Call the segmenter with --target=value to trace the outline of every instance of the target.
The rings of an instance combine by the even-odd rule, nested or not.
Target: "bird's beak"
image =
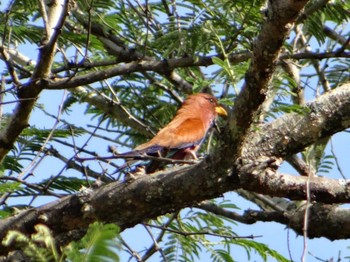
[[[227,111],[221,106],[216,106],[215,108],[215,112],[219,115],[225,117],[229,116],[228,115]]]

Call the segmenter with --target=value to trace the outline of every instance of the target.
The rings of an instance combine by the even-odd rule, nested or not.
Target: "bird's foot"
[[[138,166],[133,170],[131,171],[126,173],[125,176],[124,181],[127,182],[131,182],[135,180],[139,177],[146,175],[146,170],[145,166]]]

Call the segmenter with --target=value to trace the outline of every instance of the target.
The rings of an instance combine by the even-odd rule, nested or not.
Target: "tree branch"
[[[252,172],[240,173],[238,177],[229,173],[223,173],[215,164],[209,165],[208,160],[196,165],[177,168],[157,173],[151,176],[143,176],[129,183],[116,182],[103,186],[95,191],[89,190],[83,191],[78,194],[61,199],[56,202],[37,208],[22,212],[16,216],[1,221],[0,228],[0,239],[4,237],[9,229],[18,230],[26,234],[31,234],[34,229],[34,225],[38,223],[44,223],[50,228],[60,243],[73,240],[68,232],[77,231],[84,233],[90,223],[97,220],[109,223],[114,222],[123,229],[134,226],[146,219],[151,219],[175,210],[194,205],[206,199],[218,197],[224,193],[241,187],[251,191],[301,200],[306,198],[306,177],[299,177],[270,172],[258,173]],[[310,179],[310,193],[313,200],[328,203],[342,203],[350,201],[349,181],[316,177]],[[0,254],[6,253],[6,248],[1,248]],[[350,230],[347,230],[346,236],[350,237]],[[65,214],[63,221],[61,213]]]
[[[350,227],[350,221],[348,218],[350,214],[350,210],[348,209],[342,208],[336,205],[328,205],[316,203],[309,206],[310,218],[308,232],[308,237],[313,238],[326,236],[332,240],[349,238],[349,234],[348,230],[342,230]],[[210,203],[201,203],[198,207],[202,209],[221,216],[246,224],[253,224],[257,222],[277,222],[283,224],[292,229],[299,235],[303,235],[303,221],[305,214],[305,206],[297,207],[292,210],[278,211],[267,211],[247,210],[241,215],[234,212],[228,211]]]
[[[50,35],[45,36],[43,39],[44,44],[40,47],[36,66],[29,82],[25,85],[19,87],[18,92],[19,102],[5,128],[0,133],[0,160],[2,160],[12,147],[14,143],[24,128],[28,126],[29,117],[38,96],[42,89],[42,86],[46,83],[43,79],[48,77],[53,59],[56,45],[56,41],[68,11],[68,5],[66,0],[54,2],[49,9],[52,16],[50,19],[50,30]]]
[[[96,220],[116,223],[122,228],[131,227],[146,219],[150,219],[186,207],[192,206],[204,200],[221,196],[223,193],[240,188],[258,193],[298,200],[306,199],[306,184],[308,177],[294,176],[285,174],[281,174],[276,171],[279,159],[274,162],[274,157],[282,157],[286,155],[291,155],[326,135],[330,135],[350,126],[350,86],[347,84],[323,95],[307,105],[311,112],[304,114],[290,113],[271,123],[265,125],[260,128],[260,135],[254,134],[250,142],[245,145],[249,151],[243,150],[242,160],[238,161],[223,151],[223,155],[213,154],[200,163],[195,165],[174,168],[156,173],[150,176],[144,176],[130,182],[116,182],[103,186],[95,191],[84,191],[79,194],[67,197],[50,204],[28,211],[2,221],[0,225],[0,240],[9,229],[15,229],[27,234],[33,233],[35,223],[43,223],[48,225],[60,242],[65,243],[81,237],[90,223]],[[338,180],[321,177],[312,177],[309,184],[311,200],[330,204],[350,202],[350,180]],[[298,123],[303,132],[296,128],[291,128],[290,123]],[[350,230],[344,228],[344,235],[350,236]],[[227,162],[232,163],[239,163],[228,166]],[[63,222],[61,213],[65,214]],[[331,239],[330,235],[322,235]],[[299,143],[295,141],[308,141]]]
[[[259,108],[266,99],[269,84],[276,65],[276,62],[282,46],[286,37],[289,33],[297,17],[308,1],[268,1],[267,13],[266,21],[253,45],[253,53],[251,63],[245,78],[245,83],[235,102],[235,109],[229,122],[229,135],[225,140],[235,148],[233,154],[235,154],[241,150],[241,144],[245,139],[249,129],[254,120],[258,115]]]
[[[258,156],[267,156],[286,157],[302,151],[306,147],[321,139],[346,129],[350,127],[350,83],[347,83],[330,91],[321,96],[317,99],[309,103],[297,113],[292,113],[286,114],[271,123],[256,127],[260,131],[250,133],[244,145],[243,158],[252,159],[260,158]]]
[[[131,114],[121,103],[103,95],[82,86],[80,86],[70,90],[73,94],[78,95],[81,100],[90,104],[100,109],[109,115],[117,119],[122,123],[132,128],[145,135],[150,136],[155,132],[148,126]]]

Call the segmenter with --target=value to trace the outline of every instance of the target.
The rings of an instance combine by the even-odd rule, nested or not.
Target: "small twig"
[[[36,165],[35,164],[40,155],[44,150],[46,146],[52,137],[57,128],[57,127],[60,122],[61,114],[62,116],[63,104],[66,96],[66,92],[64,92],[64,94],[62,97],[57,114],[56,121],[53,126],[49,134],[43,143],[36,155],[31,162],[18,176],[20,178],[31,168],[32,168],[31,172],[33,172],[34,168]]]
[[[345,179],[346,179],[345,174],[344,176],[344,172],[343,172],[337,157],[335,151],[332,138],[330,139],[331,151],[331,152],[333,156],[338,170],[341,176]]]
[[[327,260],[329,259],[326,260],[318,257],[314,255],[314,254],[309,251],[308,254],[317,260],[323,262],[332,262],[333,260],[334,259]],[[340,260],[338,261],[340,262]]]
[[[186,232],[168,228],[164,228],[163,226],[152,225],[150,224],[146,224],[144,225],[148,225],[148,226],[160,229],[170,232],[178,234],[186,237],[190,236],[201,235],[208,235],[216,237],[232,239],[243,239],[241,238],[248,239],[253,239],[257,238],[262,237],[262,235],[254,236],[255,235],[245,236],[236,236],[220,234],[215,233],[208,231],[190,232]]]
[[[159,245],[157,239],[156,240],[151,231],[152,230],[150,230],[148,225],[143,225],[150,236],[153,242],[154,249],[155,251],[159,251],[163,259],[163,261],[167,262],[168,261],[162,249]]]
[[[302,176],[315,176],[314,172],[312,172],[312,171],[307,163],[296,155],[292,155],[292,156],[286,158],[287,162]]]
[[[166,92],[179,104],[181,104],[183,101],[183,99],[175,92],[173,88],[170,88],[166,85],[158,81],[152,76],[148,73],[146,72],[142,72],[143,75],[148,79],[150,83],[160,88]]]
[[[335,51],[335,52],[340,54],[344,52],[348,47],[350,44],[350,35],[345,41],[340,48]]]
[[[346,45],[346,49],[349,49],[350,47],[350,42],[346,42],[348,41],[341,35],[340,35],[332,29],[326,26],[324,26],[323,29],[324,33],[330,38],[343,46],[344,45]]]
[[[83,165],[78,165],[76,162],[71,159],[69,159],[60,154],[57,150],[52,147],[48,149],[45,149],[45,153],[53,156],[65,163],[65,167],[73,169],[85,174],[86,176],[91,177],[97,179],[99,179],[104,182],[110,182],[114,180],[110,178],[94,171],[88,167],[82,166]]]
[[[135,251],[121,238],[120,238],[122,245],[125,246],[127,250],[126,251],[139,262],[143,262],[144,261],[141,257],[139,253]]]
[[[2,89],[0,92],[0,94],[3,94],[8,92],[12,90],[15,90],[17,88],[14,86],[12,87],[11,87],[7,89]]]
[[[149,259],[154,253],[158,251],[156,244],[157,243],[159,243],[163,238],[166,232],[166,230],[161,230],[161,232],[158,236],[156,240],[156,242],[154,242],[150,248],[149,247],[145,253],[142,258],[145,261]],[[172,215],[166,223],[164,223],[163,227],[166,228],[172,223],[177,216],[178,214],[178,212],[177,212],[173,214]]]
[[[36,100],[36,98],[21,98],[21,99],[10,101],[5,102],[1,102],[1,105],[5,105],[8,104],[17,103],[22,101],[31,100]]]
[[[229,211],[220,207],[219,206],[208,201],[204,201],[195,206],[196,207],[202,210],[227,218],[243,223],[247,224],[251,224],[246,218],[239,214],[235,212],[231,211]]]
[[[86,158],[75,157],[76,160],[81,162],[88,161],[102,160],[123,159],[144,160],[154,160],[162,162],[166,162],[172,164],[196,164],[199,162],[195,160],[179,160],[168,158],[155,156],[151,156],[146,154],[115,154],[117,155],[102,157],[98,156],[94,157]]]
[[[14,177],[10,177],[6,176],[7,177],[0,177],[0,180],[9,181],[14,181],[22,184],[29,188],[33,189],[41,193],[41,194],[44,192],[50,195],[54,196],[58,198],[60,198],[64,195],[57,194],[52,191],[49,190],[44,187],[30,183],[26,182],[26,181],[19,178]]]
[[[294,261],[293,258],[291,249],[290,236],[291,229],[288,227],[287,230],[287,245],[288,253],[290,260],[290,261]]]
[[[41,12],[42,17],[44,25],[45,33],[47,37],[48,37],[50,33],[50,29],[48,28],[49,24],[47,13],[46,6],[43,0],[39,0],[38,3],[39,1],[39,8]]]
[[[81,152],[80,149],[78,151],[76,147],[73,147],[75,152],[75,154],[67,161],[65,166],[56,174],[58,175],[53,176],[47,184],[46,187],[49,188],[50,186],[56,178],[57,178],[65,171],[68,166],[69,168],[69,163],[74,159],[75,159],[80,152]],[[97,129],[94,130],[94,131],[87,139],[81,148],[84,148],[90,141],[94,135],[94,132],[96,132]],[[105,119],[101,119],[100,123],[99,124],[101,124],[101,122]],[[83,172],[84,175],[87,175],[85,174],[87,173]],[[74,144],[74,139],[73,142]]]
[[[307,244],[308,236],[308,230],[309,214],[311,203],[310,204],[311,199],[310,192],[310,182],[311,176],[308,176],[308,178],[306,182],[306,203],[304,217],[303,225],[304,223],[303,230],[303,250],[302,254],[301,261],[304,262],[306,261],[306,257],[308,248],[308,242]]]

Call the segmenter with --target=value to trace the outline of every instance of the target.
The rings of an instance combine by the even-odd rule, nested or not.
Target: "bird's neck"
[[[215,112],[210,108],[200,107],[199,105],[195,106],[189,106],[183,106],[180,110],[178,115],[182,115],[182,114],[186,116],[186,118],[190,118],[201,119],[204,129],[208,129],[213,125],[215,118]]]

